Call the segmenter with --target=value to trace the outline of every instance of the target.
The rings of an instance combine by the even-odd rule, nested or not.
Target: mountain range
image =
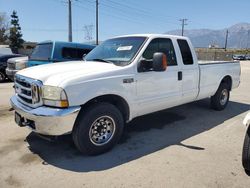
[[[250,23],[239,23],[227,28],[225,28],[220,30],[204,29],[184,30],[184,36],[186,36],[190,38],[195,48],[196,47],[209,47],[209,45],[213,45],[219,47],[224,48],[225,44],[227,29],[228,31],[228,42],[227,47],[230,48],[250,48]],[[166,34],[181,35],[181,30],[174,30],[166,32]]]

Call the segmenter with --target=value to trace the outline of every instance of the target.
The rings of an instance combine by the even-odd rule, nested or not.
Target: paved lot
[[[42,139],[31,133],[25,128],[20,128],[15,125],[13,118],[13,111],[8,111],[9,107],[8,101],[13,92],[11,83],[0,84],[0,187],[88,187],[200,187],[250,187],[250,178],[243,170],[241,164],[241,153],[245,130],[242,124],[243,119],[250,107],[250,62],[242,62],[242,82],[240,87],[231,93],[231,101],[225,111],[217,112],[209,108],[209,100],[203,100],[139,118],[131,123],[119,144],[111,151],[105,154],[94,157],[83,156],[75,149],[69,135],[62,137],[56,142],[50,142]]]

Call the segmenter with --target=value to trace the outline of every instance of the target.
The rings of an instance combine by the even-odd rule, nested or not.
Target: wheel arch
[[[229,75],[225,75],[227,76],[224,76],[220,83],[220,85],[224,83],[228,85],[229,87],[230,92],[232,88],[232,77]]]
[[[105,102],[109,103],[113,105],[119,109],[123,117],[125,122],[129,120],[130,116],[130,109],[128,104],[126,100],[122,97],[118,95],[112,94],[107,94],[105,95],[98,96],[96,97],[91,99],[84,104],[81,105],[82,110],[83,109],[86,109],[92,105],[99,102]]]

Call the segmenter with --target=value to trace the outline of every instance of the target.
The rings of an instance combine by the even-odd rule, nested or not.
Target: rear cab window
[[[194,64],[193,59],[193,58],[189,45],[187,41],[182,39],[178,39],[177,42],[180,49],[183,62],[184,65],[192,65]]]

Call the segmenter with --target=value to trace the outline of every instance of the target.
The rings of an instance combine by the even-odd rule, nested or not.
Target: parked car
[[[245,60],[245,55],[233,55],[233,60]]]
[[[243,123],[246,127],[246,132],[243,146],[242,157],[242,164],[245,170],[250,173],[250,111],[246,116],[243,122]]]
[[[246,60],[250,60],[250,55],[246,55],[245,58]]]
[[[143,35],[130,35],[113,38],[102,43],[89,53],[85,58],[85,62],[79,61],[53,64],[25,69],[18,72],[15,77],[15,89],[16,93],[11,99],[11,104],[15,111],[15,122],[22,127],[27,126],[33,131],[43,135],[61,135],[71,133],[76,147],[83,153],[93,155],[102,153],[110,149],[117,143],[121,136],[126,122],[143,115],[175,106],[210,97],[212,109],[222,110],[227,106],[231,90],[239,86],[240,82],[240,63],[236,61],[221,62],[217,61],[198,62],[193,46],[188,38],[179,36],[151,34]]]
[[[44,42],[38,43],[31,55],[27,63],[27,67],[29,67],[44,64],[60,62],[67,61],[80,60],[82,59],[84,55],[88,54],[95,46],[93,45],[89,45],[85,44],[68,42],[52,41],[46,41]]]
[[[1,55],[0,58],[0,82],[2,82],[6,80],[7,78],[7,76],[5,70],[7,66],[7,60],[14,57],[20,57],[23,55],[17,54],[9,54],[7,55]]]
[[[16,73],[18,71],[25,68],[27,65],[28,60],[28,56],[23,56],[25,57],[17,57],[8,59],[7,63],[6,74],[9,79],[13,81],[14,80],[14,76]]]

